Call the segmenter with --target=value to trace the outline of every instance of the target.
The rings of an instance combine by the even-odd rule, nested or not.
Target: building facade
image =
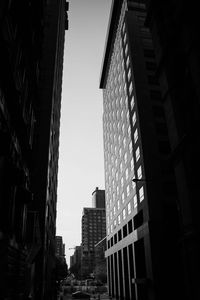
[[[81,270],[82,278],[87,278],[94,272],[95,264],[95,244],[96,244],[106,236],[106,231],[105,208],[84,208],[83,210],[82,221],[82,249],[81,266]]]
[[[112,6],[101,75],[100,86],[103,90],[103,104],[104,110],[103,117],[104,139],[105,174],[107,245],[106,255],[107,259],[108,280],[109,294],[120,299],[169,299],[173,292],[173,297],[180,297],[182,280],[183,279],[178,244],[178,238],[180,231],[177,203],[177,195],[174,172],[168,159],[171,152],[166,120],[156,71],[157,67],[151,33],[145,23],[146,17],[146,10],[145,1],[113,1]]]
[[[67,11],[69,7],[65,1],[40,1],[18,2],[14,1],[1,1],[0,8],[0,248],[2,254],[0,258],[0,297],[12,299],[24,299],[28,297],[32,299],[53,299],[54,287],[53,269],[55,265],[54,259],[55,255],[55,235],[57,172],[59,137],[60,107],[64,40],[65,31],[68,27]]]
[[[56,236],[55,239],[55,255],[60,258],[64,260],[65,258],[65,244],[64,244],[61,236]]]

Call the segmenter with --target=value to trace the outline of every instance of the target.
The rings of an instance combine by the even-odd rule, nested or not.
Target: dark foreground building
[[[170,137],[168,133],[167,120],[171,118],[170,112],[166,116],[162,98],[161,88],[157,76],[157,66],[151,33],[145,22],[147,16],[146,11],[145,1],[120,1],[113,1],[112,5],[101,77],[100,86],[103,90],[103,101],[104,113],[103,118],[104,138],[105,176],[106,187],[107,249],[106,253],[107,261],[109,295],[122,299],[152,300],[183,299],[188,299],[183,288],[184,277],[180,249],[180,235],[181,231],[177,201],[177,190],[173,167],[169,158],[171,156]]]
[[[56,197],[60,115],[60,109],[64,40],[64,33],[68,26],[67,14],[68,6],[65,1],[8,1],[3,0],[0,4],[0,255],[0,299],[54,299],[54,280],[53,276],[55,248]]]
[[[146,24],[151,28],[155,49],[155,53],[158,67],[157,72],[161,86],[162,96],[162,100],[165,111],[166,118],[171,150],[169,162],[173,165],[175,176],[178,195],[177,200],[177,204],[179,211],[179,219],[181,230],[178,246],[184,270],[184,278],[182,286],[186,299],[200,299],[199,271],[200,267],[200,225],[198,195],[199,191],[200,147],[199,139],[200,117],[200,26],[197,4],[194,0],[189,3],[185,1],[177,1],[171,0],[164,3],[160,1],[147,1],[148,5],[148,13]]]

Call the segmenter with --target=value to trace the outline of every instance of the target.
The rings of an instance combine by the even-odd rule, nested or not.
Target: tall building
[[[97,186],[95,190],[92,194],[92,207],[95,208],[105,208],[105,190],[99,190]]]
[[[65,260],[65,244],[64,244],[61,236],[56,236],[55,239],[55,252],[56,256],[64,260]]]
[[[147,23],[152,31],[153,41],[155,45],[155,54],[158,66],[157,73],[159,78],[166,117],[171,149],[170,160],[175,172],[176,184],[178,193],[177,202],[179,209],[179,220],[181,228],[179,247],[182,259],[184,274],[184,278],[182,288],[187,299],[200,299],[200,288],[198,282],[200,263],[199,250],[200,252],[200,236],[199,238],[200,226],[199,211],[197,197],[199,193],[199,174],[200,158],[199,156],[200,150],[198,134],[198,130],[200,123],[200,73],[199,42],[200,30],[197,4],[194,0],[189,4],[183,1],[178,2],[174,1],[167,1],[163,7],[159,1],[148,1],[148,10]]]
[[[95,245],[100,241],[106,236],[106,226],[105,209],[105,205],[104,208],[84,208],[82,218],[82,245],[81,266],[81,270],[82,278],[86,278],[90,276],[94,272],[95,266]],[[102,196],[104,191],[98,192],[99,190],[95,189],[95,194],[100,202],[95,202],[102,206],[103,197]],[[98,198],[98,194],[101,196]],[[94,198],[94,193],[93,195]]]
[[[55,267],[55,234],[57,173],[59,137],[60,108],[64,39],[65,30],[68,26],[67,12],[68,4],[64,0],[54,1],[32,1],[19,3],[15,0],[9,1],[2,0],[0,4],[0,247],[1,251],[0,264],[0,294],[2,298],[17,299],[54,299],[54,288],[55,284],[52,271]]]
[[[112,3],[104,57],[103,62],[100,82],[100,86],[103,90],[103,117],[104,139],[105,179],[107,242],[106,258],[107,262],[109,295],[122,299],[133,299],[142,300],[167,299],[171,297],[185,299],[181,288],[183,279],[179,251],[179,235],[180,231],[178,218],[177,195],[174,172],[168,159],[171,151],[161,94],[156,72],[156,60],[150,30],[145,24],[146,16],[146,10],[145,1],[133,1],[119,0]]]

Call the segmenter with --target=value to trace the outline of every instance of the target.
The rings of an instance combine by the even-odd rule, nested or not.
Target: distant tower
[[[82,257],[81,266],[82,276],[86,278],[87,277],[94,271],[95,265],[95,245],[104,238],[105,238],[106,234],[106,226],[105,209],[103,208],[84,208],[83,210],[82,221]]]
[[[95,208],[105,208],[105,190],[99,190],[97,186],[95,190],[92,194],[92,207]]]

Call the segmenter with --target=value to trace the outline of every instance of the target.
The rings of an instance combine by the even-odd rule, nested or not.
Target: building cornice
[[[117,30],[118,21],[120,16],[122,4],[123,4],[123,0],[113,0],[112,3],[111,7],[110,16],[109,20],[108,25],[106,40],[104,51],[104,55],[103,58],[101,71],[100,78],[100,89],[105,88],[106,79],[108,74],[108,68],[109,62],[111,58],[112,50],[114,43]]]

